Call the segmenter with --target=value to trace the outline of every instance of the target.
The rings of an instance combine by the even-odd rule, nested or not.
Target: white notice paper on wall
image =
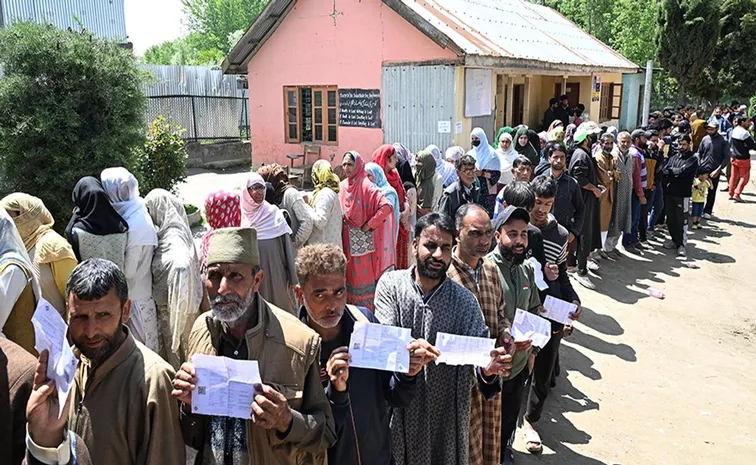
[[[59,411],[58,418],[60,418],[75,377],[78,362],[66,338],[68,327],[58,312],[49,302],[40,298],[31,320],[35,334],[35,349],[40,353],[44,350],[48,350],[49,354],[46,377],[50,380],[55,381],[59,402]]]
[[[438,133],[444,134],[451,133],[451,121],[438,121],[437,123]]]
[[[349,353],[351,357],[350,366],[355,367],[382,370],[403,373],[409,373],[409,352],[406,348],[412,340],[411,329],[364,322],[355,322],[349,345]]]
[[[463,124],[461,121],[457,121],[455,124],[455,134],[461,134],[463,130]]]
[[[491,69],[477,69],[467,68],[465,71],[465,117],[490,116],[492,111],[492,81],[493,77]]]
[[[495,339],[482,338],[449,334],[450,333],[437,332],[435,347],[440,351],[440,355],[436,361],[437,364],[442,363],[449,365],[472,365],[482,367],[487,367],[491,360],[491,352],[495,347]]]
[[[254,384],[262,383],[257,361],[239,360],[224,357],[195,354],[192,359],[196,373],[197,383],[196,388],[192,393],[192,413],[199,414],[250,419],[252,414],[251,406],[255,393]]]
[[[511,331],[511,335],[517,341],[532,339],[532,345],[542,348],[547,344],[551,336],[551,325],[549,321],[541,317],[517,308]]]
[[[546,310],[546,312],[540,314],[545,318],[567,325],[571,325],[573,322],[569,315],[577,311],[577,305],[560,299],[557,299],[551,296],[547,296],[544,302],[543,306]]]

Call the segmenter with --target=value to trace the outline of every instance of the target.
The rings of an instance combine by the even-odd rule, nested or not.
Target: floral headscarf
[[[313,164],[312,171],[312,180],[314,188],[313,193],[310,199],[310,205],[315,208],[315,198],[320,191],[325,188],[329,188],[338,194],[339,190],[339,180],[338,176],[334,174],[330,163],[325,160],[318,160]]]

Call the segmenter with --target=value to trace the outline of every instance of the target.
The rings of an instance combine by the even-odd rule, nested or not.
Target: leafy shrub
[[[150,124],[146,140],[143,148],[137,151],[136,160],[136,169],[140,184],[140,191],[143,195],[156,188],[164,189],[175,193],[175,187],[186,179],[186,172],[185,161],[187,157],[184,141],[181,137],[185,130],[170,122],[163,116],[160,116]]]
[[[142,88],[144,73],[139,70],[131,53],[117,44],[95,38],[88,34],[57,29],[43,25],[28,23],[17,23],[9,28],[0,30],[0,63],[5,73],[0,82],[0,170],[3,174],[3,190],[21,191],[40,197],[56,218],[56,229],[60,230],[65,227],[72,210],[71,192],[76,182],[84,175],[98,176],[104,168],[115,166],[133,167],[133,150],[144,143],[143,118],[146,100]]]

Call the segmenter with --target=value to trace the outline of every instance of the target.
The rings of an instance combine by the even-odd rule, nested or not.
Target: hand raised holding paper
[[[347,390],[347,383],[349,375],[349,363],[351,358],[348,352],[348,347],[344,346],[335,349],[330,356],[326,366],[326,371],[330,379],[330,383],[336,391],[343,392]]]
[[[254,424],[265,429],[274,429],[279,432],[284,433],[288,431],[293,420],[293,416],[289,407],[285,396],[270,386],[258,383],[254,385],[256,393],[252,405],[252,420]]]
[[[506,348],[502,347],[497,347],[490,353],[491,357],[491,360],[488,366],[481,369],[481,370],[486,377],[499,376],[507,376],[512,366],[512,356],[508,354]]]
[[[39,356],[33,380],[33,390],[29,398],[26,409],[26,413],[30,437],[38,446],[57,448],[64,439],[64,428],[68,420],[68,410],[72,396],[67,396],[66,403],[63,410],[64,414],[59,416],[60,409],[58,396],[55,382],[47,378],[47,371],[49,352],[45,349]]]
[[[196,374],[193,364],[190,362],[184,362],[176,373],[173,383],[174,388],[171,393],[172,396],[187,406],[191,406],[192,391],[196,388],[197,381]]]
[[[424,339],[414,339],[407,347],[407,349],[410,353],[410,369],[407,375],[411,377],[415,376],[422,370],[424,366],[431,362],[436,360],[440,354],[439,350]]]

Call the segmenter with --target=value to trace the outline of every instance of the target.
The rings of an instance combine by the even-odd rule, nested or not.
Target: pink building
[[[336,165],[347,150],[356,150],[368,159],[381,143],[401,142],[415,152],[433,143],[443,149],[454,144],[468,148],[471,128],[481,126],[492,136],[497,127],[525,123],[537,127],[550,97],[566,92],[574,105],[582,101],[593,120],[619,120],[623,109],[622,73],[636,73],[636,66],[551,9],[520,0],[272,0],[222,64],[225,73],[248,74],[251,140],[254,165],[275,162],[288,165],[287,154],[306,154],[307,165],[319,158],[334,160]]]

